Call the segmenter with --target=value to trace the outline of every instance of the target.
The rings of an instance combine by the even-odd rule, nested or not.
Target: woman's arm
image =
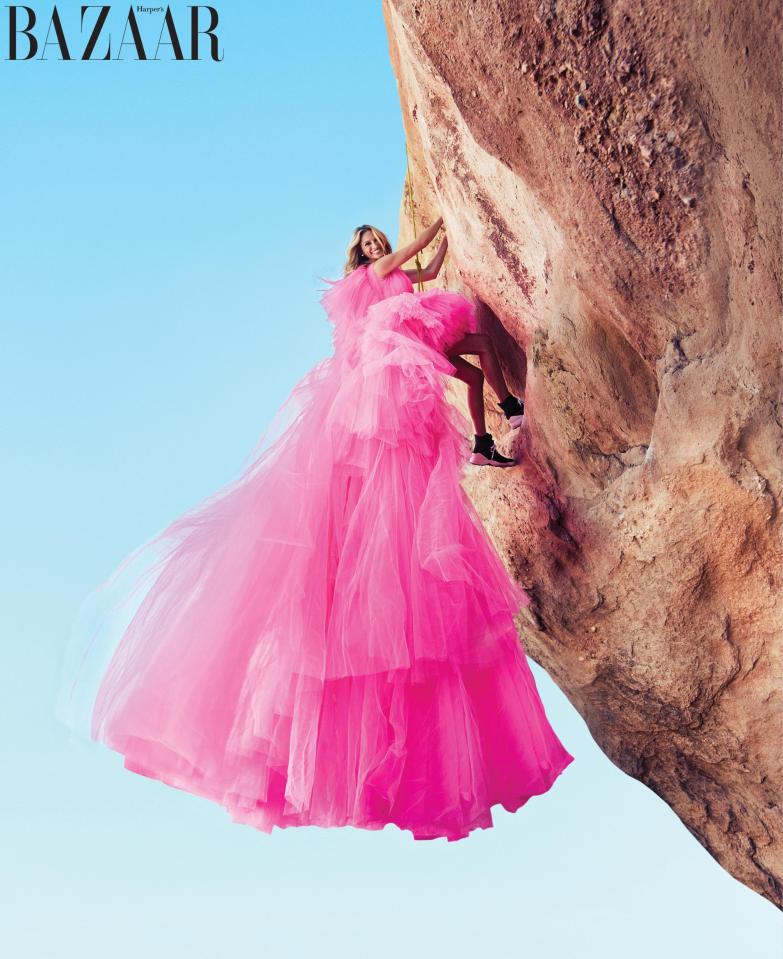
[[[412,282],[433,280],[437,277],[444,261],[448,246],[448,239],[444,236],[434,257],[420,272],[415,269],[407,269],[403,270]]]
[[[443,222],[440,216],[432,225],[423,231],[410,243],[396,251],[386,255],[375,261],[372,266],[373,269],[379,277],[384,277],[393,270],[400,267],[412,257],[426,247],[437,234]]]
[[[428,274],[428,279],[435,279],[438,275],[443,264],[448,247],[448,239],[445,235],[441,241],[435,255],[426,268]]]

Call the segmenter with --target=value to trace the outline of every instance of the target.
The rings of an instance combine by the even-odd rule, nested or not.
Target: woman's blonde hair
[[[380,230],[368,224],[363,224],[355,229],[346,251],[347,259],[344,268],[344,275],[347,275],[366,263],[371,262],[361,249],[361,241],[363,232],[369,230],[384,250],[384,254],[392,253],[392,247],[386,235]]]

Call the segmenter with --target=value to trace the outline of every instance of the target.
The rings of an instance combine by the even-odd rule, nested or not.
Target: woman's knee
[[[467,384],[469,388],[482,387],[484,379],[484,372],[477,366],[464,359],[461,355],[451,354],[446,354],[454,366],[455,370],[454,375],[459,379]]]

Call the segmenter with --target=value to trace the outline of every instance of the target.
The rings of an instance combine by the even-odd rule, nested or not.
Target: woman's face
[[[371,231],[366,230],[361,234],[360,247],[362,252],[371,262],[379,259],[385,254],[382,246],[375,238]]]

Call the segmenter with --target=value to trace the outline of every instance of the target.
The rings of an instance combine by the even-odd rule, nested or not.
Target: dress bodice
[[[322,296],[320,301],[334,327],[333,342],[336,352],[340,352],[351,342],[355,340],[361,329],[361,322],[370,307],[376,303],[399,294],[413,292],[413,284],[400,267],[383,277],[378,277],[369,263],[358,268],[338,281],[329,281],[330,287]]]
[[[374,270],[373,271],[369,265],[362,268],[366,270],[368,280],[378,290],[379,296],[379,300],[395,295],[402,292],[413,292],[413,284],[402,268],[397,268],[382,278],[378,277]]]

